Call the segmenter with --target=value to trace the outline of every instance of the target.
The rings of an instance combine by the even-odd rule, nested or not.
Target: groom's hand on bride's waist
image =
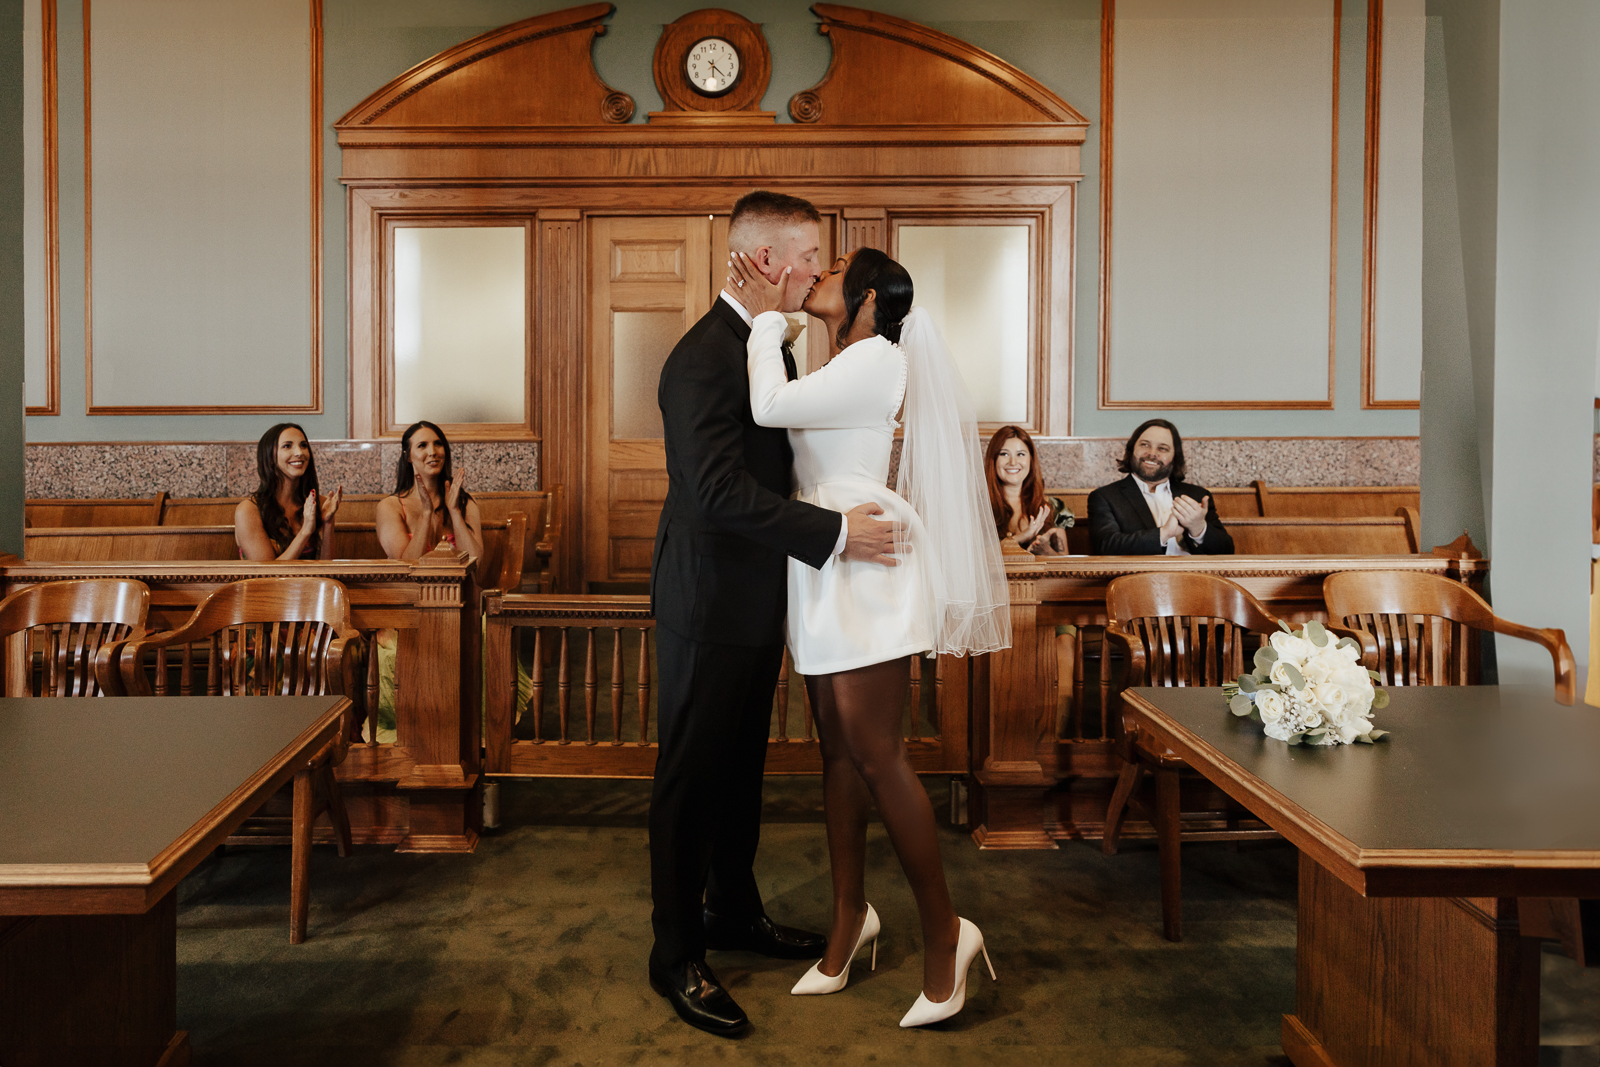
[[[870,502],[858,506],[845,513],[846,527],[846,542],[840,553],[845,559],[875,563],[887,566],[897,566],[899,562],[892,554],[896,549],[896,535],[903,532],[902,524],[882,520],[872,517],[884,513],[880,505]],[[909,551],[909,545],[901,545],[900,551]]]

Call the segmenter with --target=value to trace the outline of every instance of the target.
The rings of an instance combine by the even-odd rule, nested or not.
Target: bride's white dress
[[[793,452],[798,499],[842,513],[871,500],[884,508],[883,520],[904,523],[910,552],[898,554],[899,567],[853,561],[836,554],[820,569],[789,559],[787,637],[796,672],[807,675],[839,672],[926,651],[934,646],[926,581],[921,569],[928,564],[927,533],[915,510],[887,485],[894,434],[906,387],[906,356],[897,345],[878,335],[849,346],[823,367],[795,381],[788,381],[780,349],[788,321],[779,312],[756,315],[747,346],[751,399],[755,422],[766,427],[786,427]]]

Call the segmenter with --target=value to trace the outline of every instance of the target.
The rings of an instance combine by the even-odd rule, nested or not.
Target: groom
[[[740,303],[725,292],[679,342],[664,365],[659,385],[669,486],[655,544],[651,578],[659,673],[658,754],[649,816],[654,944],[649,961],[649,981],[687,1023],[718,1035],[733,1035],[749,1021],[704,961],[706,949],[739,949],[784,959],[820,959],[825,937],[779,925],[767,917],[752,869],[759,839],[761,795],[773,693],[783,654],[787,556],[819,569],[835,555],[893,566],[893,525],[870,517],[882,510],[872,503],[843,514],[791,499],[792,457],[785,430],[756,426],[750,407],[745,353],[752,319]],[[782,310],[796,312],[819,275],[819,214],[808,201],[758,190],[741,198],[733,208],[728,235],[730,253],[744,253],[774,283],[788,273]],[[785,347],[788,375],[795,378],[795,363]]]

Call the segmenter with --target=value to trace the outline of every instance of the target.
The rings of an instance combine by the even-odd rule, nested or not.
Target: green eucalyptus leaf
[[[1254,654],[1254,663],[1256,671],[1261,673],[1265,676],[1270,673],[1271,666],[1278,658],[1275,650],[1268,644],[1263,644]]]
[[[1369,734],[1362,734],[1356,736],[1354,740],[1357,743],[1368,744],[1372,744],[1373,740]]]
[[[1259,684],[1255,678],[1251,675],[1241,675],[1238,682],[1237,687],[1241,692],[1248,693],[1256,692],[1259,688]]]
[[[1252,701],[1241,693],[1233,696],[1229,702],[1230,711],[1236,716],[1243,717],[1249,715],[1254,707]]]
[[[1388,692],[1383,689],[1379,688],[1374,691],[1374,698],[1371,706],[1375,710],[1381,710],[1385,708],[1389,705],[1390,699]]]
[[[1328,645],[1330,636],[1325,628],[1314,619],[1306,623],[1304,629],[1307,639],[1314,645],[1320,648]]]
[[[1276,621],[1282,631],[1293,636],[1293,630],[1288,625],[1288,624],[1281,619]]]
[[[1285,662],[1284,665],[1290,681],[1291,687],[1297,691],[1305,688],[1307,683],[1304,677],[1298,669],[1291,663]]]
[[[1364,737],[1369,743],[1375,742],[1389,735],[1391,732],[1373,727]]]
[[[1374,670],[1368,669],[1367,673],[1372,681],[1377,682],[1382,680],[1380,673]]]
[[[1302,740],[1306,734],[1303,733],[1291,735],[1287,740],[1286,744],[1293,746],[1302,744]]]
[[[1334,647],[1339,648],[1350,647],[1360,651],[1360,643],[1353,638],[1347,636],[1341,638]]]

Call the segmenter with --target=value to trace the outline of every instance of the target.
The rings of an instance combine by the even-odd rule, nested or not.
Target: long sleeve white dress
[[[747,346],[752,413],[759,426],[786,427],[793,451],[798,499],[842,513],[871,500],[884,508],[880,519],[904,524],[910,551],[898,555],[899,567],[852,561],[835,554],[820,570],[790,558],[788,573],[787,640],[797,673],[811,675],[844,671],[930,650],[934,645],[924,574],[927,533],[915,510],[887,485],[892,445],[906,386],[906,357],[898,346],[878,335],[849,346],[823,367],[795,381],[788,381],[780,348],[788,322],[778,311],[756,315]]]

